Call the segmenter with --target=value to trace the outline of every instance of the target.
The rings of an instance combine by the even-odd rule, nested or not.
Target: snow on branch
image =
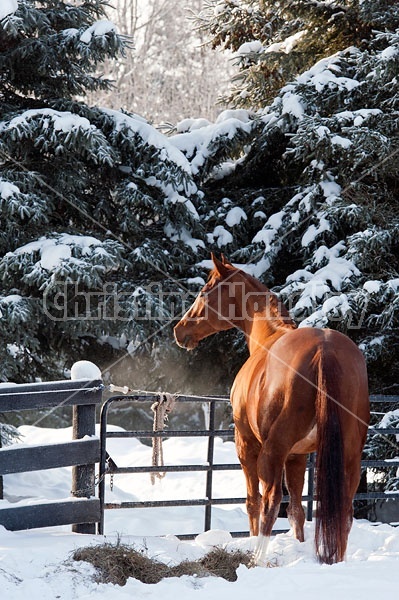
[[[189,124],[187,120],[177,125],[177,129],[184,132],[169,137],[170,142],[187,158],[193,176],[203,179],[210,174],[214,167],[217,174],[218,165],[226,158],[239,157],[242,152],[243,146],[250,138],[256,122],[248,111],[240,110],[231,110],[222,112],[214,124],[205,121],[200,127],[196,121]]]
[[[89,287],[95,287],[102,283],[105,275],[119,268],[122,262],[122,245],[112,240],[101,241],[96,238],[89,236],[73,235],[64,233],[51,236],[44,236],[37,240],[20,247],[13,251],[6,254],[1,264],[0,276],[4,277],[8,274],[19,272],[25,284],[42,289],[61,284],[65,281],[84,284]]]
[[[32,109],[23,112],[9,120],[0,123],[0,133],[5,144],[19,144],[23,141],[30,140],[42,152],[57,155],[72,151],[82,156],[87,157],[95,163],[112,165],[115,160],[115,154],[102,132],[85,117],[67,111],[63,112],[51,109]]]

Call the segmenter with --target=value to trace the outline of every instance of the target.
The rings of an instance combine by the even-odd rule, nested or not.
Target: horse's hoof
[[[269,566],[269,562],[266,560],[255,556],[254,562],[254,566],[264,568],[268,568]]]

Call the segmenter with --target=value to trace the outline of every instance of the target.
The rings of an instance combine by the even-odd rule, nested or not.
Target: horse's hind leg
[[[257,461],[259,452],[261,446],[254,436],[249,439],[242,436],[236,428],[235,435],[235,442],[238,456],[246,479],[247,493],[246,506],[249,520],[250,532],[253,536],[258,535],[259,529],[259,519],[261,499],[259,491],[259,479],[257,471]]]
[[[263,566],[267,566],[267,549],[271,533],[278,514],[282,496],[282,483],[284,464],[286,456],[285,452],[281,448],[269,441],[263,444],[258,460],[258,473],[262,486],[263,493],[262,498],[260,516],[260,524],[255,557],[256,564]]]
[[[302,542],[304,541],[304,531],[305,513],[301,502],[304,483],[304,478],[307,461],[307,455],[294,454],[288,456],[285,466],[285,477],[286,483],[290,497],[290,500],[287,512],[289,521],[294,533],[295,538]]]

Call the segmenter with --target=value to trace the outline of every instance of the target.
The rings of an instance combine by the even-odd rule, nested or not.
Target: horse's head
[[[218,260],[212,253],[214,267],[210,274],[209,280],[199,293],[192,306],[174,328],[174,336],[178,345],[189,350],[195,348],[201,340],[219,331],[230,329],[235,326],[232,320],[233,308],[235,303],[234,298],[229,295],[228,285],[238,271],[222,257],[222,261]]]

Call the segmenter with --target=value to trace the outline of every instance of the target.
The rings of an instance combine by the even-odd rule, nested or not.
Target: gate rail
[[[101,519],[98,530],[100,534],[104,534],[104,513],[106,509],[199,506],[205,506],[204,523],[204,531],[211,529],[212,506],[221,505],[244,504],[247,498],[213,498],[212,492],[213,472],[231,470],[241,470],[240,464],[214,464],[214,437],[221,437],[225,440],[234,440],[234,429],[215,429],[215,414],[216,404],[221,402],[228,403],[230,399],[226,396],[178,396],[178,403],[209,403],[209,428],[202,430],[169,430],[160,432],[146,431],[132,431],[110,432],[106,430],[108,413],[112,404],[120,402],[147,402],[157,400],[159,395],[132,395],[130,396],[113,396],[102,405],[101,416],[100,436],[101,456],[99,474],[99,495],[101,510]],[[105,503],[105,475],[160,472],[206,472],[205,498],[179,500],[139,501]],[[207,458],[206,464],[188,465],[141,466],[127,467],[118,467],[106,451],[106,440],[110,438],[128,438],[151,439],[157,437],[165,438],[180,437],[208,437]],[[308,479],[308,493],[302,496],[302,501],[307,503],[307,517],[311,519],[313,503],[313,482],[314,460],[313,454],[308,461],[307,469],[310,475]],[[248,531],[232,532],[232,536],[239,537],[248,536]],[[185,534],[177,536],[182,539],[191,539],[197,534]],[[281,533],[287,530],[275,529],[273,533]],[[289,496],[283,496],[282,502],[288,502]]]

